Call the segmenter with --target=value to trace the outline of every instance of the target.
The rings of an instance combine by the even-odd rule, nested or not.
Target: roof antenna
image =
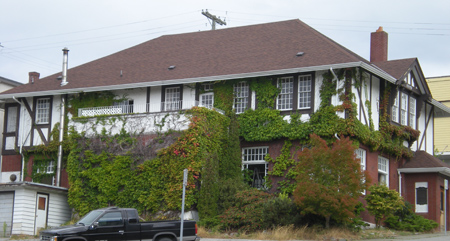
[[[217,23],[221,25],[226,25],[226,24],[225,20],[221,20],[220,17],[216,17],[216,16],[209,13],[207,9],[205,10],[207,11],[203,11],[202,9],[202,14],[207,17],[207,18],[212,20],[212,30],[216,30],[215,29],[216,22]]]

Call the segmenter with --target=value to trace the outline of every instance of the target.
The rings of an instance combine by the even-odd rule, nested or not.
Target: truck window
[[[120,211],[116,211],[118,212],[109,212],[103,215],[98,221],[98,226],[112,226],[123,225],[123,221],[122,216]]]

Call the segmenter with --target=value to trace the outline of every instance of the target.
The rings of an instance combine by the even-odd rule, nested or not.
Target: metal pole
[[[447,234],[447,199],[446,199],[448,187],[448,181],[446,178],[444,181],[444,187],[445,185],[444,190],[444,221],[445,229],[444,227],[445,233],[446,236]]]
[[[185,189],[187,184],[188,170],[186,169],[184,169],[183,174],[183,186],[182,203],[182,210],[181,217],[180,234],[180,241],[183,241],[183,237],[184,219],[184,215],[185,197]]]

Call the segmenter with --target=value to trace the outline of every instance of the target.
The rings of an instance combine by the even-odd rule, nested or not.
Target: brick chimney
[[[35,72],[29,72],[29,83],[32,84],[36,81],[39,80],[40,74],[41,73]]]
[[[385,31],[384,32],[382,27],[380,26],[376,32],[372,32],[371,35],[371,39],[370,58],[370,62],[374,62],[387,61],[388,59],[388,35]]]

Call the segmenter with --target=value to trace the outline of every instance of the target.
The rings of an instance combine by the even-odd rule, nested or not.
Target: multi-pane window
[[[165,109],[166,111],[173,110],[179,110],[181,107],[181,91],[180,87],[170,87],[165,89],[165,104],[164,102]]]
[[[280,89],[280,93],[277,99],[277,109],[282,110],[291,110],[293,106],[293,90],[294,82],[293,77],[283,77],[278,79],[278,88]]]
[[[416,126],[416,99],[412,97],[409,97],[409,126],[413,128],[417,127]]]
[[[213,91],[213,83],[205,83],[207,84],[202,84],[203,90],[206,91]]]
[[[378,183],[381,184],[385,185],[389,187],[389,160],[386,158],[379,156],[378,157]]]
[[[416,127],[416,110],[417,112],[416,105],[416,99],[406,93],[402,92],[398,92],[396,98],[395,98],[392,106],[391,117],[392,121],[400,123],[402,125],[406,125],[410,126],[415,129]]]
[[[214,94],[213,92],[210,92],[206,93],[200,94],[199,99],[200,97],[200,106],[204,107],[211,108],[214,106]]]
[[[366,170],[366,150],[360,148],[356,150],[355,149],[356,158],[360,160],[361,170],[364,171]]]
[[[394,100],[394,102],[392,108],[392,114],[391,112],[392,121],[398,122],[398,118],[399,118],[398,114],[399,104],[399,94],[397,91],[397,94]]]
[[[402,125],[406,125],[407,123],[407,108],[408,100],[407,102],[408,97],[405,93],[401,93],[401,101],[400,118],[400,124]]]
[[[428,211],[428,183],[426,182],[417,182],[415,183],[416,195],[416,199],[415,212],[420,213],[427,213]]]
[[[53,173],[54,171],[54,161],[50,161],[49,163],[44,166],[37,169],[37,173]]]
[[[240,82],[234,85],[234,101],[233,105],[235,110],[237,114],[242,113],[247,109],[249,96],[249,86],[247,82]]]
[[[361,171],[365,171],[366,169],[366,150],[359,148],[360,149],[356,149],[355,152],[356,158],[360,160]],[[365,195],[365,190],[361,193]],[[362,181],[365,182],[365,181],[366,180]]]
[[[258,188],[265,188],[265,177],[268,171],[268,165],[265,159],[266,154],[267,156],[268,151],[268,147],[252,147],[248,148],[242,148],[242,169],[247,171],[248,180],[250,180],[249,184],[253,187]]]
[[[312,81],[312,76],[310,75],[301,75],[303,76],[299,76],[298,89],[298,109],[303,109],[310,108],[311,106],[311,101]]]
[[[41,98],[36,100],[36,124],[45,124],[49,123],[50,109],[50,98]]]

